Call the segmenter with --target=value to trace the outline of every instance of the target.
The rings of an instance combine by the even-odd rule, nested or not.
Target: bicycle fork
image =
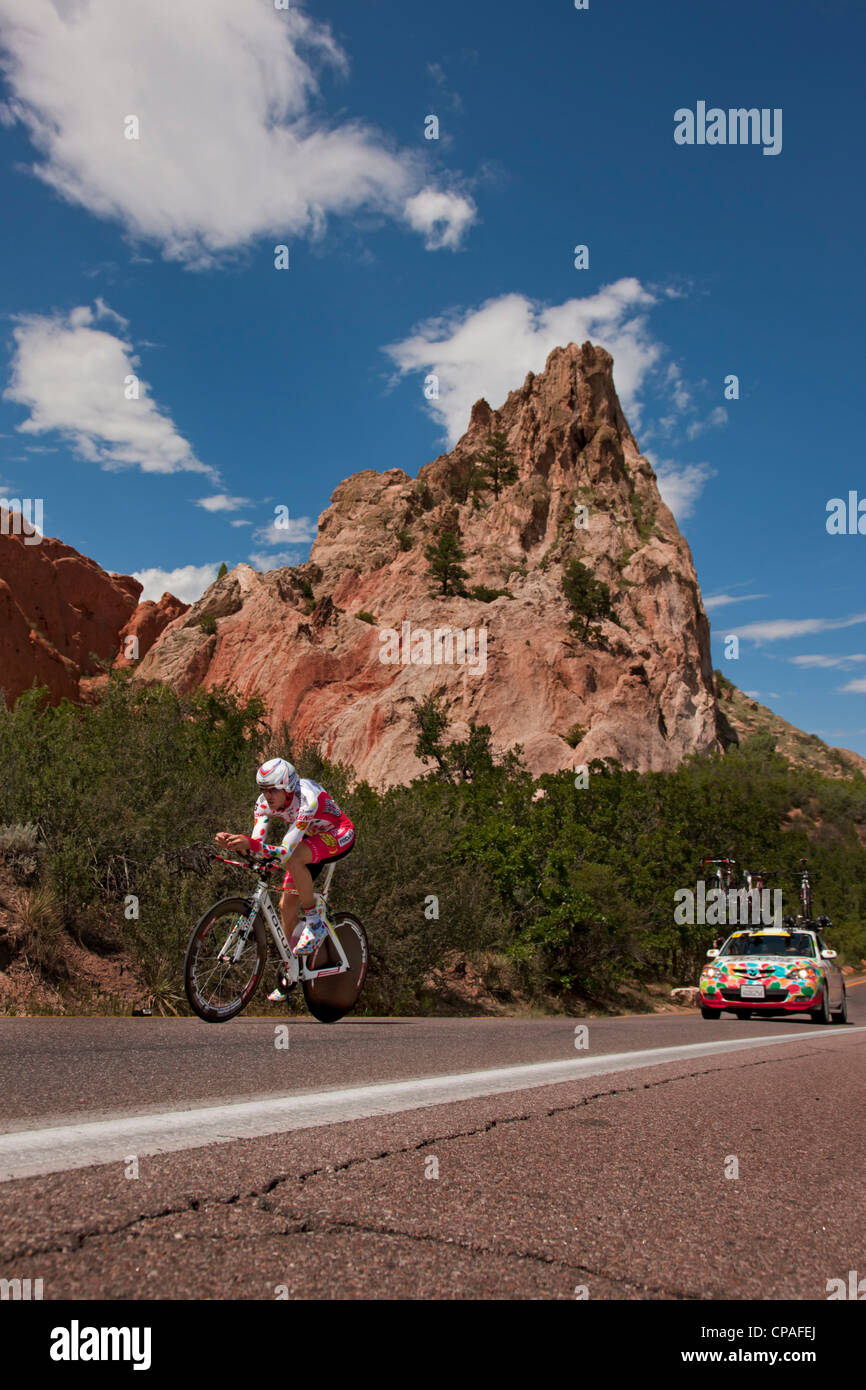
[[[248,940],[259,907],[255,903],[248,916],[238,918],[219,954],[219,960],[226,964],[237,964]]]

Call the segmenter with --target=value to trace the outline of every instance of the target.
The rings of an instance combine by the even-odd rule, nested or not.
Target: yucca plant
[[[177,988],[178,980],[177,972],[171,966],[167,957],[161,953],[155,953],[142,961],[141,971],[148,993],[148,1008],[164,1017],[168,1015],[178,1016],[179,1012],[177,1005],[183,1002],[184,996]]]
[[[68,978],[69,971],[64,952],[66,940],[61,904],[54,890],[49,885],[39,885],[25,894],[21,909],[21,926],[20,943],[22,952],[31,970],[38,969],[42,974],[55,979]]]

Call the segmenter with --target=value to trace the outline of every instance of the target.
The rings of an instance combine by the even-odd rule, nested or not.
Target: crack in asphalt
[[[680,1290],[667,1289],[662,1286],[640,1283],[551,1254],[541,1254],[535,1251],[484,1245],[467,1240],[441,1236],[434,1233],[421,1234],[384,1226],[375,1226],[359,1222],[336,1219],[319,1227],[310,1228],[310,1233],[326,1233],[332,1230],[355,1230],[361,1233],[393,1237],[460,1249],[476,1254],[554,1266],[564,1271],[568,1270],[606,1280],[621,1287],[646,1292],[667,1294],[677,1299],[690,1300],[696,1296]]]
[[[730,1070],[725,1067],[707,1067],[701,1070],[672,1077],[662,1078],[596,1092],[568,1105],[556,1106],[537,1114],[509,1116],[494,1119],[468,1130],[433,1136],[418,1142],[382,1151],[376,1154],[350,1159],[335,1165],[325,1165],[297,1175],[296,1180],[303,1185],[307,1180],[320,1174],[343,1172],[354,1166],[422,1149],[434,1143],[442,1143],[487,1133],[499,1126],[548,1118],[582,1108],[596,1100],[651,1089],[683,1080]],[[744,1065],[748,1067],[767,1065],[780,1060],[792,1061],[819,1055],[814,1050],[785,1059],[774,1057],[760,1058]],[[284,1182],[291,1181],[291,1174],[273,1178],[259,1193],[249,1195],[267,1195]]]
[[[271,1212],[272,1206],[263,1200],[284,1183],[296,1181],[301,1187],[312,1178],[322,1175],[337,1175],[354,1167],[417,1151],[436,1143],[444,1143],[485,1134],[500,1126],[547,1119],[559,1114],[577,1111],[598,1100],[648,1090],[701,1076],[730,1071],[730,1067],[716,1066],[668,1077],[598,1091],[570,1104],[552,1107],[539,1113],[495,1118],[469,1129],[426,1137],[420,1141],[349,1159],[337,1164],[324,1165],[296,1175],[284,1174],[251,1191],[211,1199],[191,1198],[179,1205],[145,1213],[113,1226],[86,1229],[41,1246],[28,1243],[2,1256],[3,1264],[41,1255],[81,1252],[87,1240],[121,1235],[144,1223],[180,1216],[205,1208],[235,1205],[238,1201],[259,1199],[261,1209]],[[633,1283],[620,1276],[529,1251],[489,1249],[473,1243],[435,1235],[424,1235],[337,1219],[315,1226],[300,1214],[298,1230],[275,1234],[317,1234],[328,1230],[353,1229],[368,1233],[455,1246],[480,1253],[522,1260],[534,1260],[584,1272],[629,1288],[667,1294],[678,1299],[693,1299],[695,1295],[658,1286]],[[825,1048],[787,1057],[771,1056],[758,1058],[742,1065],[751,1068],[824,1055]],[[185,1235],[183,1239],[239,1239],[243,1237],[202,1237]]]
[[[294,1223],[287,1223],[282,1230],[262,1234],[262,1240],[298,1235],[314,1236],[350,1232],[398,1239],[462,1250],[473,1254],[554,1266],[561,1270],[602,1279],[620,1287],[646,1293],[664,1294],[676,1299],[690,1301],[700,1296],[680,1289],[673,1289],[660,1285],[638,1282],[552,1254],[541,1254],[532,1250],[485,1245],[474,1241],[430,1233],[413,1232],[394,1227],[334,1218],[316,1222],[300,1218]],[[185,1241],[205,1243],[209,1241],[236,1242],[250,1238],[249,1232],[228,1236],[221,1234],[202,1235],[194,1233],[182,1235]]]

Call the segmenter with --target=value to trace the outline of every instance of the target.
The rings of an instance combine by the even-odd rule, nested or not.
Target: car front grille
[[[767,1003],[788,1001],[791,997],[785,989],[773,990],[766,990],[764,999],[756,999],[742,998],[739,988],[722,987],[721,992],[722,996],[725,1000],[759,1006]]]

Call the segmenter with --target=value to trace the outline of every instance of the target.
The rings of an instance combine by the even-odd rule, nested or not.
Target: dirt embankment
[[[121,1013],[127,1014],[147,1003],[147,991],[136,970],[135,960],[108,924],[80,924],[70,927],[64,925],[50,896],[40,884],[21,882],[8,866],[0,865],[0,1014],[8,1015]]]

